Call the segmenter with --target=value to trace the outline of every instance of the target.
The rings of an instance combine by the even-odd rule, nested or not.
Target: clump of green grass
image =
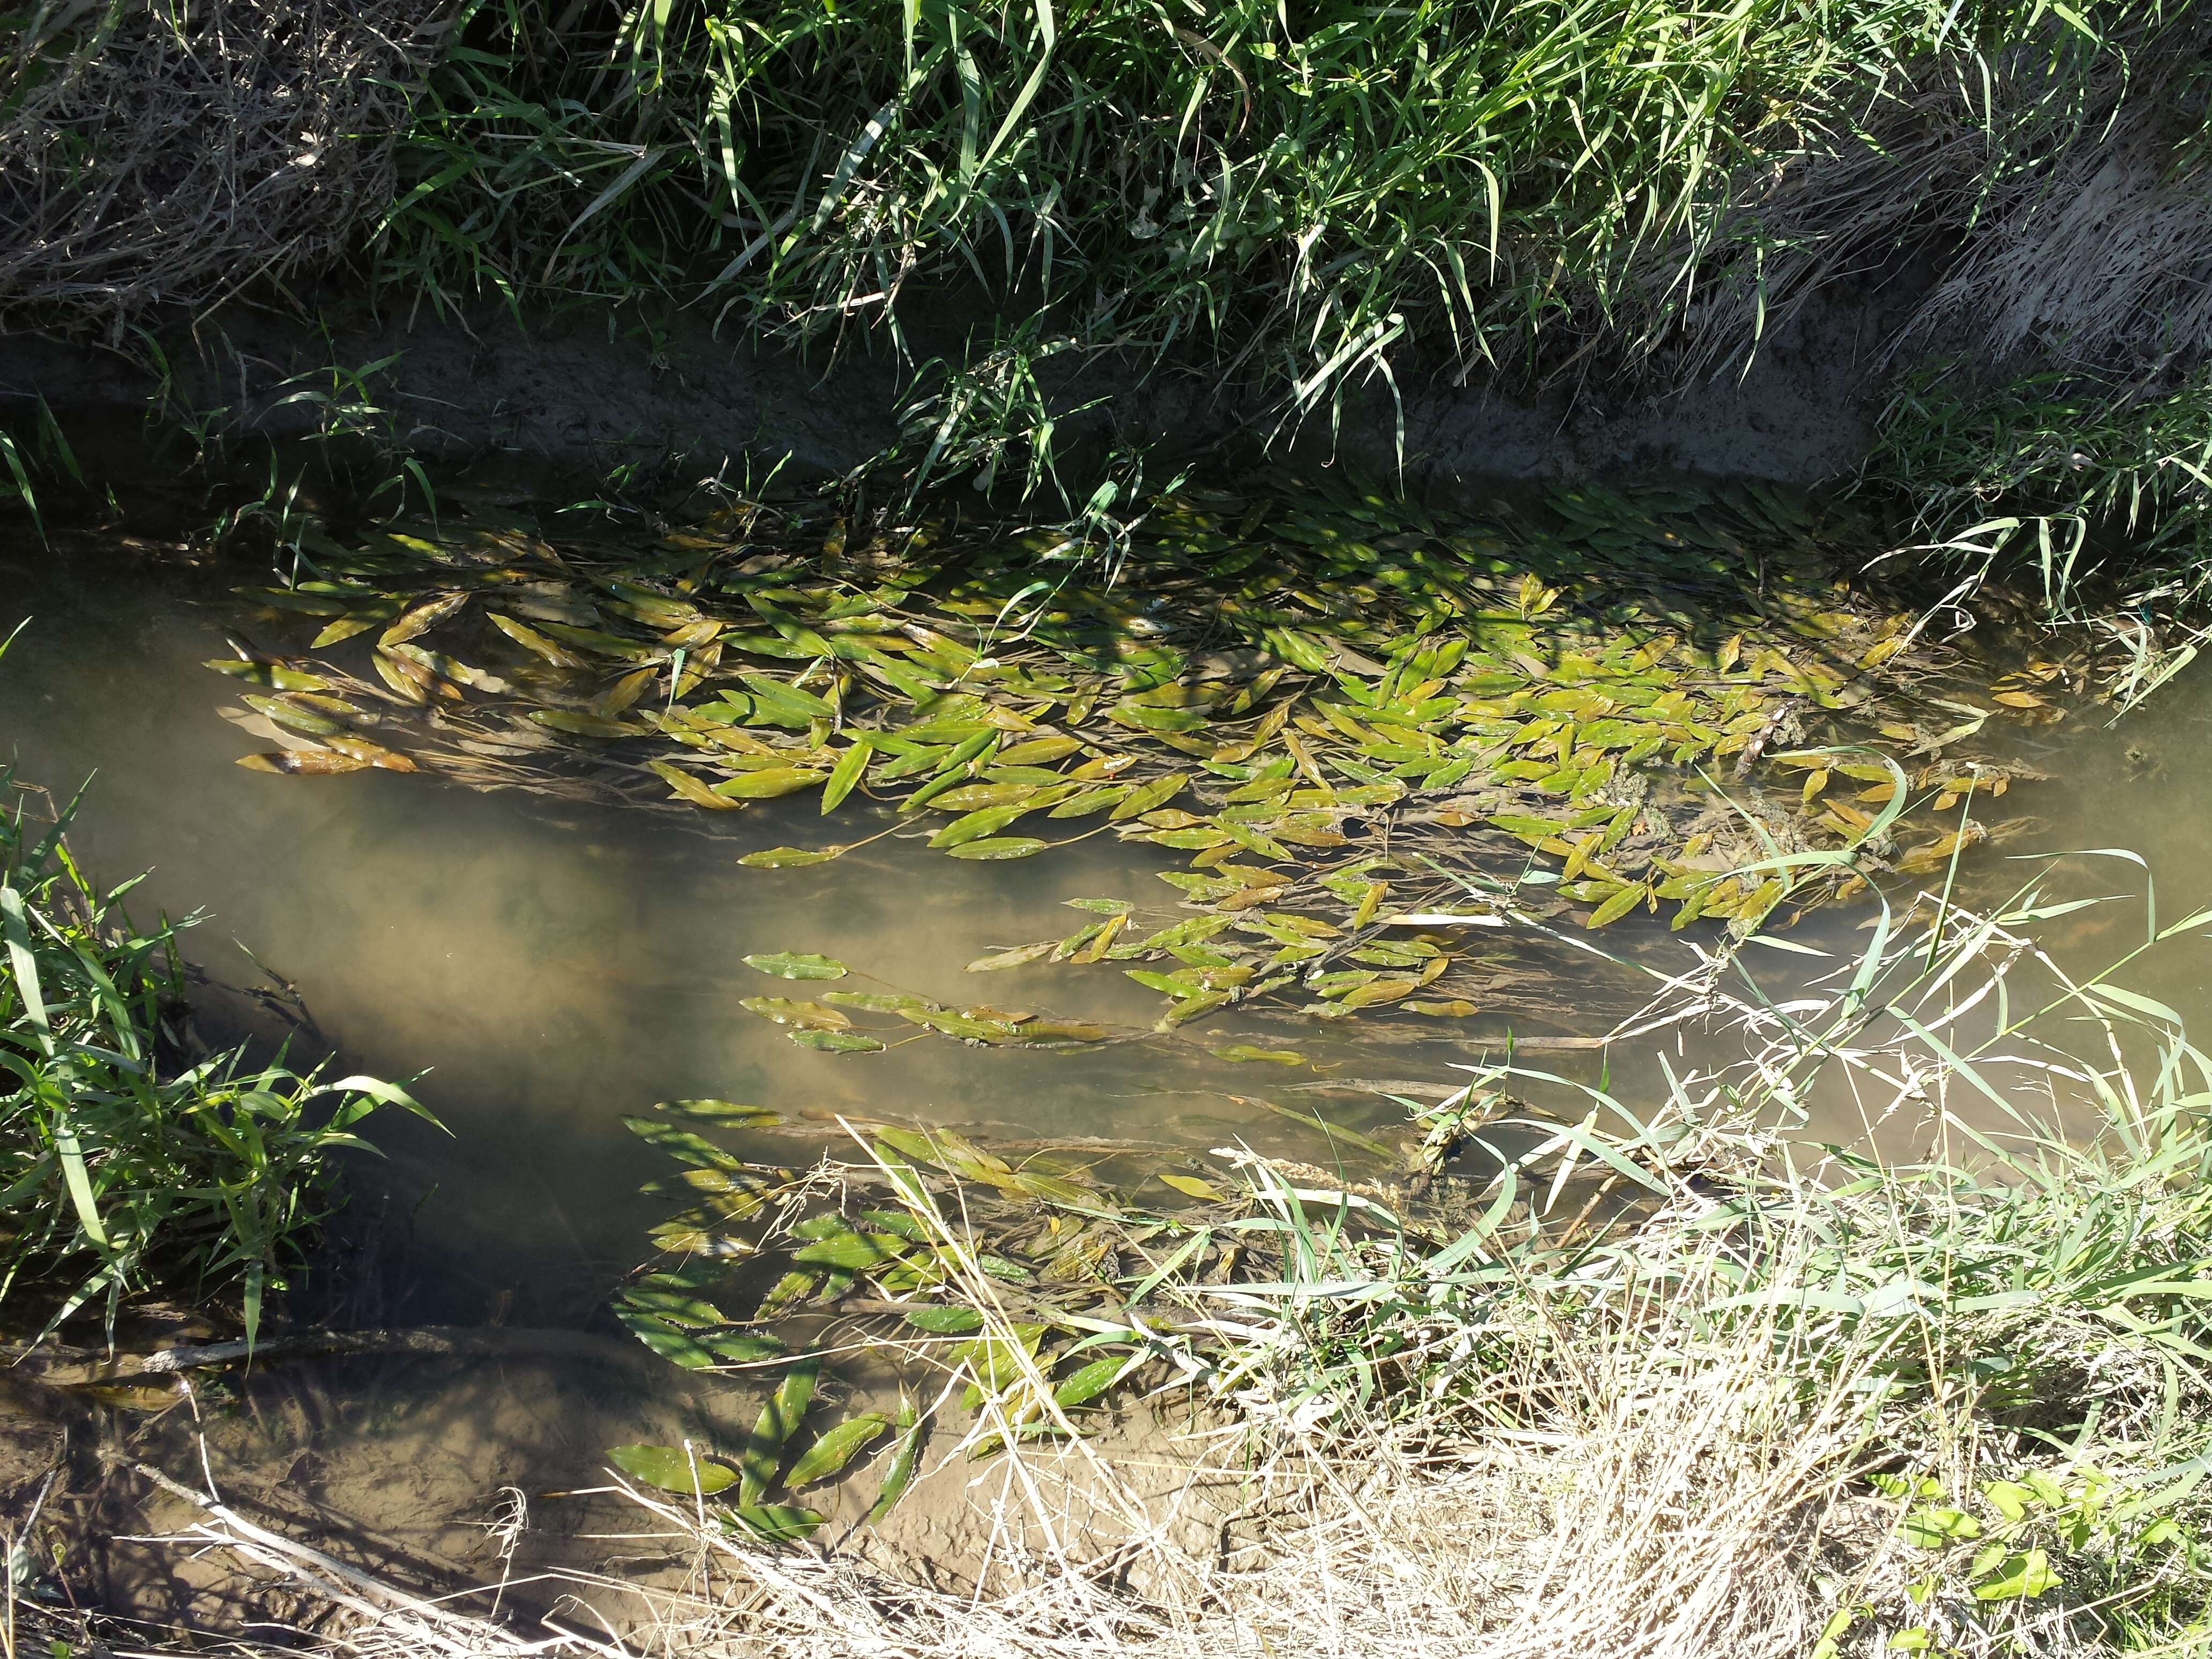
[[[161,1287],[240,1297],[248,1340],[258,1331],[267,1293],[283,1288],[331,1201],[332,1156],[343,1149],[368,1150],[356,1127],[381,1105],[426,1115],[403,1090],[365,1076],[326,1080],[320,1067],[301,1074],[283,1060],[251,1064],[243,1048],[194,1057],[183,1034],[183,975],[173,926],[136,928],[121,904],[132,883],[105,890],[73,860],[63,836],[68,811],[41,820],[11,768],[0,769],[0,1303],[38,1309],[48,1333],[87,1305],[103,1309],[110,1328],[127,1299]]]
[[[2212,368],[2130,386],[2057,372],[2026,376],[1989,389],[1951,373],[1923,373],[1902,386],[1886,414],[1868,478],[1917,504],[1923,526],[1989,549],[1997,566],[2033,572],[2051,611],[2064,615],[2096,588],[2112,589],[2121,581],[2194,606],[2212,582]]]
[[[1191,350],[1267,386],[1285,420],[1299,421],[1412,356],[1468,372],[1528,365],[1554,335],[1561,359],[1611,330],[1611,356],[1649,349],[1692,291],[1700,259],[1757,231],[1723,210],[1809,153],[1849,145],[1927,59],[2043,51],[2051,76],[2072,76],[2150,11],[2129,4],[2066,13],[2004,0],[1953,9],[1891,0],[1834,11],[1761,3],[1704,12],[1633,0],[1430,1],[1383,9],[1330,0],[1293,14],[1257,0],[1176,12],[1143,0],[744,6],[692,0],[556,31],[520,7],[478,4],[416,106],[397,201],[376,236],[379,279],[400,300],[697,297],[758,325],[807,336],[879,330],[901,344],[917,297],[954,283],[978,285],[1012,330],[1034,313],[1071,343],[1156,358]]]

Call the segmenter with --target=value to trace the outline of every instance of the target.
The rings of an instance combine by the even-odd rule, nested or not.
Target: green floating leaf
[[[669,1290],[638,1287],[622,1292],[623,1304],[679,1326],[698,1328],[711,1328],[729,1323],[727,1317],[712,1304]]]
[[[823,784],[828,775],[819,770],[789,768],[769,768],[740,774],[712,787],[714,793],[726,799],[738,800],[775,799]]]
[[[834,980],[844,977],[851,971],[842,962],[820,955],[783,952],[744,957],[744,963],[764,974],[788,980]]]
[[[1064,1408],[1071,1408],[1089,1402],[1114,1384],[1133,1363],[1129,1356],[1115,1356],[1092,1361],[1059,1383],[1054,1389],[1054,1401]]]
[[[1048,955],[1056,948],[1057,941],[1047,940],[1025,945],[976,959],[967,963],[965,972],[987,972],[1020,967],[1037,961]]]
[[[832,811],[846,799],[859,781],[872,750],[870,740],[861,738],[854,741],[833,769],[822,796],[820,810],[824,816]]]
[[[1626,915],[1647,897],[1647,890],[1640,885],[1624,887],[1597,906],[1586,921],[1586,927],[1593,929],[1601,928]]]
[[[1152,811],[1171,799],[1185,787],[1188,781],[1187,775],[1177,773],[1138,787],[1109,812],[1109,821],[1123,821]]]
[[[1210,1182],[1200,1178],[1162,1171],[1158,1178],[1165,1185],[1188,1196],[1207,1201],[1223,1201],[1226,1195]]]
[[[970,860],[1006,860],[1029,857],[1046,849],[1048,843],[1035,837],[994,837],[972,842],[947,849],[951,856]]]
[[[906,1159],[931,1167],[939,1167],[940,1149],[930,1137],[921,1133],[890,1126],[878,1126],[872,1132],[878,1141]],[[879,1159],[890,1162],[878,1146],[876,1154]]]
[[[798,1030],[787,1034],[790,1041],[800,1047],[820,1052],[846,1054],[882,1052],[887,1046],[878,1039],[857,1032],[815,1030]]]
[[[1076,1183],[1037,1170],[1019,1169],[996,1182],[1003,1188],[1011,1188],[1042,1200],[1065,1206],[1081,1206],[1095,1203],[1098,1194]]]
[[[786,1443],[793,1437],[811,1401],[819,1373],[819,1360],[810,1358],[800,1360],[787,1373],[765,1406],[739,1456],[740,1504],[752,1506],[775,1485]]]
[[[654,1109],[672,1116],[728,1127],[738,1127],[776,1125],[782,1121],[781,1115],[769,1108],[720,1100],[702,1098],[658,1103]]]
[[[856,1270],[873,1268],[897,1258],[908,1248],[908,1241],[890,1234],[862,1234],[848,1231],[815,1241],[793,1252],[793,1261],[809,1265]]]
[[[702,1345],[719,1357],[733,1363],[746,1364],[777,1358],[789,1352],[787,1345],[773,1336],[724,1334],[701,1338]]]
[[[614,1317],[655,1353],[685,1369],[700,1370],[709,1368],[715,1363],[715,1353],[702,1343],[653,1315],[637,1309],[619,1306],[614,1310]]]
[[[939,1334],[964,1334],[980,1329],[983,1322],[982,1316],[974,1309],[949,1306],[917,1306],[907,1309],[904,1313],[906,1322],[927,1332]]]
[[[635,1133],[656,1148],[684,1163],[704,1168],[737,1169],[742,1161],[698,1135],[661,1121],[635,1116],[624,1116],[623,1122]]]
[[[850,1418],[825,1431],[802,1453],[786,1474],[786,1486],[795,1492],[841,1472],[864,1447],[890,1426],[890,1419],[882,1413],[866,1413]]]
[[[1014,1029],[1012,1042],[1025,1047],[1068,1046],[1095,1043],[1106,1040],[1113,1035],[1109,1028],[1089,1023],[1036,1020],[1026,1022]]]
[[[712,1495],[736,1484],[739,1477],[734,1469],[680,1448],[641,1443],[634,1443],[610,1448],[606,1455],[616,1467],[641,1482],[665,1490],[689,1495]]]
[[[763,1540],[773,1542],[799,1542],[804,1540],[822,1525],[824,1518],[816,1511],[799,1506],[780,1505],[773,1506],[747,1505],[733,1510],[733,1520]]]
[[[738,1006],[746,1011],[778,1024],[824,1030],[848,1030],[852,1022],[836,1009],[811,1002],[800,1002],[778,998],[741,998]]]
[[[806,849],[791,847],[780,847],[755,852],[743,856],[737,861],[744,867],[761,869],[779,869],[809,866],[836,860],[848,849],[843,845],[817,849]]]
[[[921,1418],[912,1400],[902,1393],[896,1423],[902,1437],[890,1464],[878,1497],[866,1518],[872,1523],[879,1523],[896,1504],[910,1485],[918,1464],[921,1449],[927,1431],[927,1420]]]

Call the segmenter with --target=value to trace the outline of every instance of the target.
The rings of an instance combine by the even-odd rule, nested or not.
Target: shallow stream
[[[735,1005],[777,987],[743,963],[749,953],[823,952],[903,991],[1146,1026],[1158,1004],[1113,967],[1008,971],[979,992],[969,961],[1067,929],[1071,896],[1145,897],[1170,855],[1103,836],[1018,863],[960,863],[896,836],[817,868],[745,870],[741,853],[826,836],[811,797],[696,820],[374,771],[327,778],[276,778],[234,763],[275,735],[240,708],[235,686],[205,671],[241,612],[229,589],[249,576],[112,546],[52,560],[21,548],[0,568],[0,633],[33,619],[0,665],[0,722],[23,776],[59,790],[91,781],[71,833],[78,858],[110,882],[147,870],[133,912],[204,913],[185,943],[209,981],[198,1018],[208,1042],[291,1037],[304,1054],[335,1049],[346,1069],[405,1079],[450,1133],[392,1117],[374,1128],[388,1159],[354,1171],[357,1196],[299,1308],[338,1324],[479,1326],[595,1332],[607,1352],[562,1355],[522,1341],[500,1362],[319,1361],[279,1367],[236,1386],[208,1427],[219,1472],[283,1510],[349,1516],[469,1566],[501,1489],[589,1485],[608,1443],[736,1432],[757,1397],[655,1362],[614,1325],[604,1305],[668,1206],[636,1190],[667,1167],[623,1121],[662,1100],[702,1097],[765,1103],[819,1120],[826,1143],[841,1113],[958,1127],[979,1141],[1110,1141],[1153,1147],[1163,1168],[1231,1141],[1324,1164],[1335,1156],[1325,1133],[1257,1101],[1384,1139],[1407,1118],[1401,1085],[1447,1086],[1510,1030],[1523,1046],[1597,1036],[1643,1000],[1647,981],[1620,964],[1548,951],[1510,1012],[1449,1023],[1224,1016],[1164,1038],[1027,1052],[916,1039],[866,1056],[806,1052]],[[2173,916],[2210,890],[2212,681],[2199,669],[2115,730],[2086,716],[2037,732],[2027,749],[2052,781],[2021,791],[2033,832],[1968,861],[1960,897],[2008,891],[2035,853],[2122,848],[2146,860]],[[2202,1006],[2212,954],[2191,941],[2130,982],[2187,1012]],[[1633,1045],[1611,1055],[1563,1046],[1543,1063],[1632,1093],[1652,1062]],[[2088,912],[2065,945],[2069,966],[2095,966],[2128,947],[2136,911]],[[1684,935],[1633,921],[1604,943],[1662,972],[1686,961]],[[1856,949],[1864,905],[1812,914],[1791,937],[1840,953]],[[2142,867],[2106,859],[2062,878],[2067,891],[2140,891]],[[1212,1051],[1234,1042],[1297,1053],[1297,1065],[1230,1062]],[[1806,974],[1802,957],[1771,954],[1778,991]],[[557,1500],[536,1518],[561,1529]]]

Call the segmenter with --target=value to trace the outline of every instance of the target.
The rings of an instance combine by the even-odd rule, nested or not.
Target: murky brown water
[[[1086,894],[1158,901],[1155,854],[1102,838],[1017,865],[962,864],[896,838],[815,869],[744,871],[735,860],[750,848],[824,838],[812,807],[772,803],[705,823],[369,772],[334,779],[273,778],[233,764],[266,739],[237,727],[235,688],[199,665],[223,651],[227,580],[131,559],[79,561],[63,572],[21,553],[0,570],[0,631],[35,618],[0,665],[0,727],[26,775],[62,791],[93,777],[73,834],[79,857],[109,880],[149,869],[133,908],[207,915],[186,938],[191,957],[216,981],[252,986],[255,957],[291,981],[348,1068],[408,1078],[451,1136],[395,1119],[375,1127],[389,1164],[358,1175],[362,1200],[325,1267],[320,1303],[350,1322],[592,1328],[624,1344],[601,1305],[665,1206],[635,1192],[666,1165],[621,1122],[659,1100],[697,1096],[953,1125],[1002,1137],[1106,1137],[1202,1150],[1232,1139],[1326,1162],[1326,1139],[1249,1102],[1260,1096],[1366,1130],[1401,1121],[1404,1110],[1360,1079],[1449,1082],[1504,1026],[1219,1020],[1183,1037],[1064,1052],[986,1051],[925,1038],[867,1057],[808,1053],[736,1006],[741,997],[791,992],[744,965],[749,952],[816,951],[948,1004],[982,1000],[1090,1019],[1150,1022],[1158,1005],[1109,965],[969,975],[963,965],[993,951],[1073,930],[1062,900]],[[537,1487],[586,1479],[605,1444],[738,1420],[731,1399],[672,1369],[547,1361],[520,1353],[512,1365],[327,1363],[247,1385],[215,1440],[241,1480],[307,1480],[319,1503],[443,1539],[511,1481]],[[1984,899],[2027,878],[2031,852],[2122,847],[2147,859],[2171,917],[2210,891],[2212,678],[2200,670],[2115,732],[2072,722],[2040,736],[2052,781],[2022,802],[2047,822],[1969,868],[1961,898]],[[1595,1034],[1640,998],[1636,975],[1597,959],[1552,954],[1553,1017],[1514,1021],[1521,1036]],[[2212,953],[2195,944],[2163,953],[2132,983],[2189,1012],[2203,1006]],[[2118,906],[2069,923],[2068,965],[2098,966],[2139,938],[2140,910]],[[211,990],[202,1020],[210,1040],[283,1029],[242,994]],[[2116,859],[2079,861],[2052,878],[2053,892],[2141,891],[2143,868]],[[1864,911],[1814,917],[1794,937],[1842,957],[1857,950]],[[1302,1052],[1297,1068],[1223,1063],[1207,1049],[1238,1040]],[[1808,957],[1749,952],[1782,995],[1820,968]],[[1680,940],[1627,925],[1605,943],[1644,939],[1653,966],[1680,965]],[[1653,1063],[1638,1048],[1609,1057],[1612,1086],[1630,1098]],[[1568,1051],[1543,1056],[1561,1073],[1595,1080],[1607,1058]]]

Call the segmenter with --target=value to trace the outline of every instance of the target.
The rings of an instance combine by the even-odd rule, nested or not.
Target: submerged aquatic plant
[[[286,746],[241,763],[292,775],[427,768],[472,781],[601,788],[730,820],[757,802],[812,799],[823,817],[884,805],[873,836],[907,834],[964,860],[1006,861],[1101,833],[1188,856],[1188,869],[1161,872],[1192,913],[1149,920],[1141,902],[1084,900],[1097,921],[979,965],[1114,961],[1169,999],[1168,1029],[1233,1004],[1280,994],[1326,1016],[1389,1006],[1440,1018],[1466,1014],[1488,975],[1469,930],[1504,920],[1501,905],[1609,927],[1641,909],[1743,932],[1885,874],[1940,868],[1996,830],[1985,807],[2031,771],[1991,741],[2005,726],[2061,720],[2060,665],[2037,659],[1990,684],[1932,642],[1924,623],[1837,580],[1849,533],[1775,493],[1581,490],[1525,511],[1455,515],[1348,490],[1270,498],[1187,492],[1149,502],[1108,582],[1079,550],[1053,538],[911,521],[855,526],[738,502],[639,548],[509,518],[340,538],[303,534],[295,581],[247,592],[265,625],[307,635],[300,654],[251,647],[210,665],[254,688],[242,701]],[[785,1000],[761,1010],[817,1047],[866,1046],[832,1008]],[[748,851],[754,868],[817,866],[864,841]]]
[[[35,815],[33,793],[0,768],[0,1303],[35,1308],[47,1334],[88,1304],[103,1309],[110,1331],[125,1300],[162,1286],[239,1297],[248,1340],[258,1332],[268,1292],[282,1288],[330,1204],[333,1154],[368,1148],[356,1127],[381,1105],[428,1115],[403,1090],[371,1078],[294,1072],[281,1054],[264,1065],[250,1061],[245,1048],[198,1054],[186,1028],[176,929],[167,922],[147,933],[132,925],[121,902],[135,882],[103,890],[72,858],[64,835],[72,810]]]

